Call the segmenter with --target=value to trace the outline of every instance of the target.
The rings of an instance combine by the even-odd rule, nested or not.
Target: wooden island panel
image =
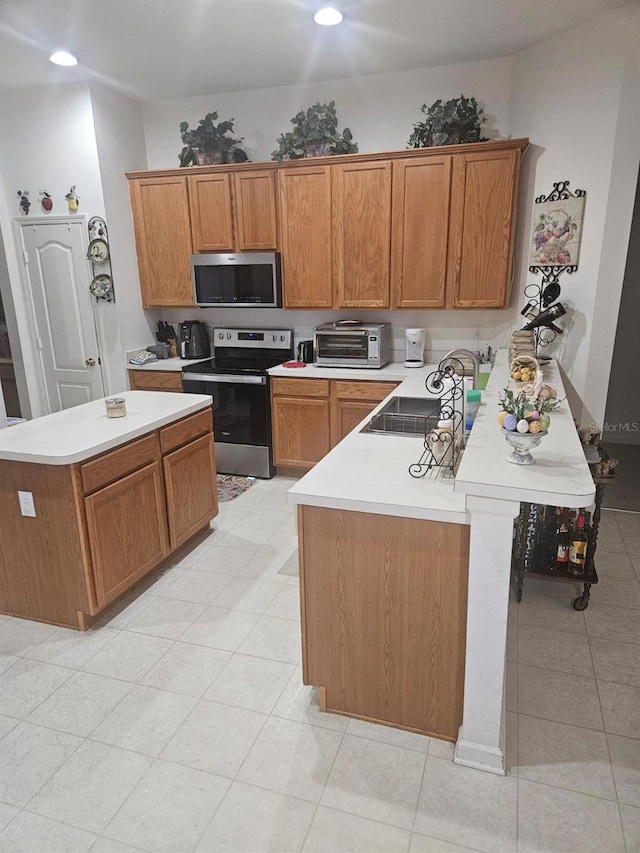
[[[322,688],[325,709],[454,741],[462,721],[469,538],[469,526],[305,506],[299,512],[304,683]]]

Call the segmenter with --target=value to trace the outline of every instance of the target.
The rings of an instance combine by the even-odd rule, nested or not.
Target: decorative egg
[[[539,420],[537,421],[533,421],[533,422],[529,424],[529,432],[533,434],[536,434],[542,432],[542,427],[540,422]]]
[[[503,425],[506,430],[511,431],[516,430],[517,422],[516,417],[512,414],[507,414],[504,420],[504,424]]]
[[[517,422],[516,428],[519,433],[527,433],[529,430],[529,424],[527,420],[523,418]]]
[[[500,427],[504,427],[504,422],[508,414],[509,413],[503,410],[499,413],[498,418],[498,422]]]
[[[539,422],[541,426],[541,430],[545,432],[549,429],[551,419],[549,414],[545,413],[540,416]]]
[[[540,417],[540,413],[535,410],[530,413],[529,418],[534,420],[538,420]]]

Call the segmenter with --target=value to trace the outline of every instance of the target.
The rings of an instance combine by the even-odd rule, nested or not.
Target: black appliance
[[[297,350],[297,361],[309,364],[314,362],[313,340],[303,340],[298,343]]]
[[[199,321],[186,321],[179,324],[179,356],[185,359],[195,359],[206,358],[211,355],[211,349],[209,343],[205,325]]]
[[[268,369],[291,359],[293,355],[293,331],[289,329],[241,329],[215,328],[213,337],[214,358],[183,368],[182,375],[184,392],[212,395],[213,399],[213,414],[216,464],[218,472],[267,478],[274,476],[270,398]]]
[[[240,252],[236,253],[202,254],[192,255],[191,264],[195,303],[201,306],[244,307],[282,307],[282,298],[280,254],[276,252]]]

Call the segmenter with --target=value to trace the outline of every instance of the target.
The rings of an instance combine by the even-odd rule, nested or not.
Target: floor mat
[[[609,456],[619,460],[619,464],[615,471],[615,477],[606,486],[604,491],[603,506],[610,509],[640,512],[640,445],[617,444],[607,441],[606,446]]]
[[[217,474],[218,501],[227,502],[232,500],[245,492],[256,482],[255,478],[231,475]]]
[[[299,572],[298,551],[296,550],[287,560],[278,571],[279,574],[295,577],[299,577]]]

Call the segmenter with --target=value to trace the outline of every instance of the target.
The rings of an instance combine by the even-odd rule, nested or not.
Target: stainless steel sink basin
[[[396,396],[391,399],[378,413],[371,418],[361,431],[367,433],[415,436],[424,436],[437,425],[440,409],[440,400]]]

